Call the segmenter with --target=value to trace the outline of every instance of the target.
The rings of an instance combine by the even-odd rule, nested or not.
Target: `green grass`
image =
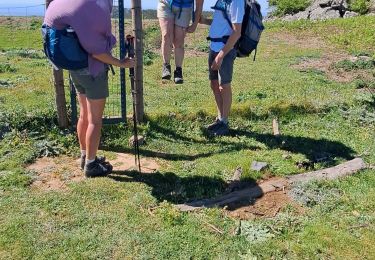
[[[311,0],[273,0],[269,1],[270,6],[272,6],[276,9],[272,13],[278,16],[283,16],[289,14],[294,14],[304,10],[311,4]]]
[[[333,44],[339,48],[356,54],[365,52],[374,55],[375,35],[375,17],[371,16],[362,16],[358,17],[345,19],[337,19],[321,21],[314,21],[302,20],[289,23],[290,22],[277,22],[271,23],[266,26],[269,31],[280,30],[285,30],[297,33],[306,33],[313,37],[319,36],[327,41],[328,43]]]
[[[231,135],[223,138],[210,138],[202,128],[215,117],[215,108],[207,77],[206,55],[187,56],[184,69],[186,84],[179,86],[159,81],[161,58],[153,57],[151,65],[145,66],[145,108],[148,120],[139,129],[148,142],[141,149],[141,155],[155,158],[161,165],[159,172],[152,174],[140,174],[133,172],[120,172],[110,178],[89,180],[68,184],[68,190],[46,192],[29,187],[36,174],[24,168],[41,154],[52,153],[76,156],[78,152],[77,141],[74,132],[57,129],[53,90],[50,81],[50,69],[39,49],[40,41],[39,30],[30,30],[37,22],[16,31],[17,41],[1,37],[0,80],[11,83],[11,87],[0,85],[0,221],[2,229],[0,233],[0,259],[38,258],[161,259],[260,259],[373,259],[375,236],[375,170],[367,170],[351,177],[336,181],[313,183],[305,187],[296,187],[301,203],[305,197],[310,199],[303,214],[295,211],[291,205],[274,218],[240,222],[230,218],[220,209],[211,209],[193,213],[181,213],[175,209],[174,204],[196,199],[213,197],[224,192],[225,184],[239,165],[244,169],[244,179],[257,180],[265,175],[250,170],[251,162],[255,160],[268,162],[271,166],[266,175],[282,176],[304,172],[296,167],[295,162],[307,159],[313,160],[328,154],[332,160],[316,164],[318,170],[361,155],[369,164],[375,164],[375,116],[373,96],[368,92],[358,90],[358,82],[344,84],[329,80],[323,72],[315,69],[299,71],[290,66],[303,59],[321,58],[325,51],[324,46],[302,47],[280,39],[276,35],[286,33],[311,36],[311,32],[317,32],[328,43],[334,43],[340,52],[373,53],[372,27],[358,25],[374,23],[375,19],[359,17],[354,19],[314,23],[269,24],[263,36],[256,63],[249,59],[237,59],[233,85],[234,92]],[[113,151],[132,152],[127,139],[132,135],[130,126],[121,124],[104,127],[101,147],[109,153]],[[278,116],[282,135],[278,139],[272,135],[272,119]],[[153,44],[157,44],[156,29],[149,29]],[[197,36],[191,35],[188,42],[190,46],[197,44]],[[348,40],[348,46],[337,40],[333,36]],[[224,232],[220,234],[210,229],[210,224]],[[128,92],[127,112],[131,111],[130,96]],[[6,23],[0,26],[0,32],[8,31]],[[285,153],[291,154],[291,160],[282,159]],[[112,100],[114,108],[118,106],[118,101]],[[28,44],[26,38],[36,40]]]

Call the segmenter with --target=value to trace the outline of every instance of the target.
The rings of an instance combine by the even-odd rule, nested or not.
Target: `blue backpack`
[[[195,14],[194,10],[195,8],[194,3],[195,5],[195,0],[168,0],[169,6],[170,4],[171,9],[175,6],[179,8],[180,8],[180,10],[178,18],[180,18],[182,12],[182,8],[188,8],[192,7],[192,17],[193,23],[195,20]]]
[[[72,28],[68,28],[60,30],[44,25],[42,27],[43,42],[44,52],[47,57],[56,67],[60,69],[73,70],[77,70],[82,69],[88,67],[88,54],[82,47],[76,34]]]
[[[261,13],[261,8],[259,4],[256,0],[244,0],[245,8],[245,12],[242,25],[241,37],[236,44],[235,48],[237,51],[237,57],[249,57],[252,52],[255,51],[254,59],[255,61],[257,51],[257,47],[262,33],[265,28],[263,24],[263,17]],[[218,0],[214,7],[211,9],[222,11],[225,18],[232,28],[232,23],[228,16],[227,10],[232,1],[233,0]],[[230,36],[228,35],[221,38],[212,38],[208,37],[208,40],[215,42],[221,42],[226,43]]]
[[[182,8],[189,8],[194,4],[194,0],[169,0],[168,3],[172,6],[176,6]]]

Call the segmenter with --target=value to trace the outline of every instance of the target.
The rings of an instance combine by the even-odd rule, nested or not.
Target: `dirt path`
[[[79,182],[85,179],[83,172],[79,167],[80,159],[78,159],[66,156],[59,156],[61,157],[49,158],[45,157],[37,160],[26,168],[29,170],[36,173],[36,176],[30,187],[40,190],[47,191],[63,191],[68,189],[68,184],[74,182]],[[131,171],[135,170],[134,160],[134,156],[130,154],[120,153],[115,153],[113,157],[110,161],[113,166],[113,171]],[[146,158],[141,158],[142,172],[145,173],[152,173],[158,170],[160,167],[156,161]]]

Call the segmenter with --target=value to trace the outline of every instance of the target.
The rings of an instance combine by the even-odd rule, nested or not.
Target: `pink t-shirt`
[[[113,36],[111,28],[111,22],[112,0],[53,0],[47,10],[44,20],[44,24],[57,29],[63,29],[70,26],[74,29],[79,39],[82,46],[89,54],[89,70],[91,75],[96,76],[104,70],[105,64],[93,58],[91,55],[94,54],[110,53],[116,42],[116,38]]]

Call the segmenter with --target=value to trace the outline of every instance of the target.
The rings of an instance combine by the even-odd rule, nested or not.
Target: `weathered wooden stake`
[[[67,111],[66,106],[66,102],[64,85],[64,81],[63,70],[57,70],[53,68],[52,67],[53,73],[53,82],[55,89],[55,98],[57,111],[58,123],[60,128],[67,128],[69,124],[68,121]],[[48,8],[49,4],[54,0],[46,0],[46,8]]]
[[[131,0],[132,20],[133,28],[135,39],[135,56],[136,62],[135,73],[135,77],[136,107],[137,118],[138,122],[142,122],[144,118],[144,110],[143,87],[143,40],[142,17],[142,13],[141,0]]]
[[[274,120],[273,118],[273,134],[276,136],[280,136],[279,126],[278,119],[279,118],[275,118]]]

